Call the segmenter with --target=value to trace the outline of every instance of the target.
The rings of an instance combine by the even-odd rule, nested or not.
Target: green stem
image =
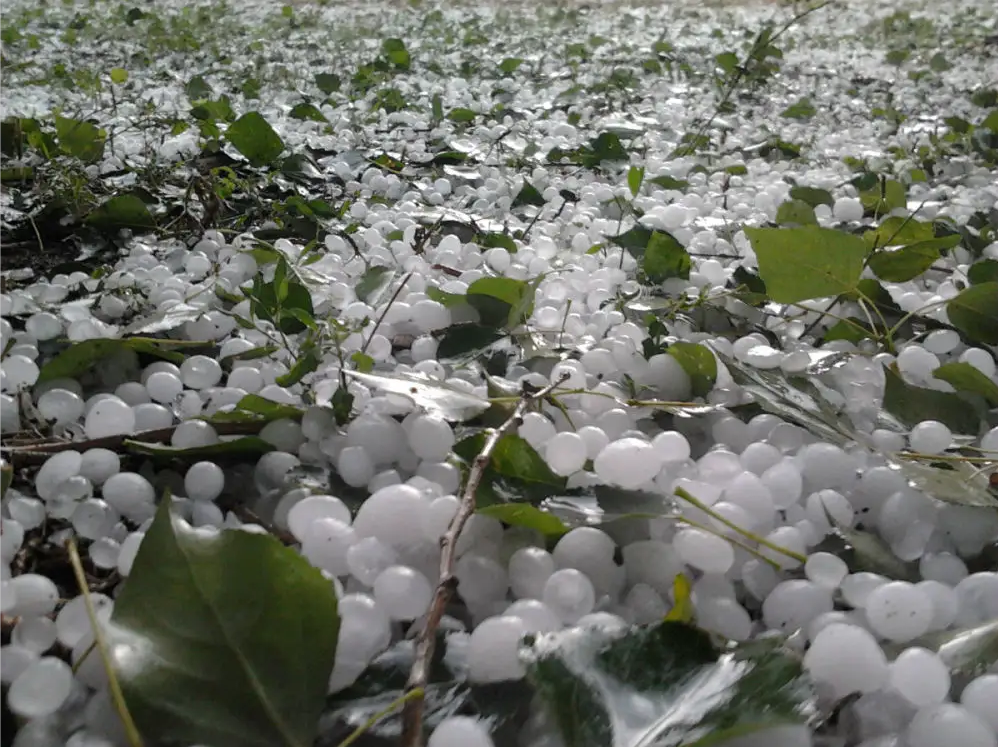
[[[404,694],[391,703],[384,709],[373,716],[366,722],[356,729],[341,742],[339,743],[338,747],[348,747],[358,740],[362,735],[383,719],[412,699],[423,696],[424,692],[421,688],[417,688]]]

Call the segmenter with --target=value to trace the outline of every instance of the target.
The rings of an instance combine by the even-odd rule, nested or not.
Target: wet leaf
[[[131,453],[165,459],[172,458],[193,460],[231,458],[254,458],[274,450],[273,445],[256,436],[246,436],[222,441],[211,445],[180,448],[165,444],[126,440],[122,443]]]
[[[401,396],[411,401],[416,405],[451,421],[461,421],[469,419],[485,411],[489,406],[489,401],[476,395],[422,375],[410,373],[363,373],[356,371],[344,371],[345,374],[357,379],[368,386]]]
[[[808,98],[804,97],[788,107],[781,112],[781,117],[802,120],[809,119],[815,115],[817,110]]]
[[[861,238],[843,232],[812,226],[795,228],[745,228],[758,259],[760,274],[772,299],[780,303],[794,303],[815,298],[832,296],[854,290],[860,278],[867,252],[866,244]]]
[[[285,418],[300,419],[303,414],[302,410],[290,405],[275,402],[255,394],[247,394],[238,401],[234,410],[230,411],[218,412],[206,419],[211,423],[234,422],[258,422],[263,423]]]
[[[689,181],[678,179],[670,176],[664,175],[647,180],[648,182],[666,190],[684,191],[689,185]]]
[[[263,116],[256,112],[246,112],[228,127],[225,134],[226,138],[241,154],[247,158],[252,166],[261,167],[272,165],[284,149],[284,142],[273,129]]]
[[[311,103],[303,102],[294,106],[289,113],[289,116],[294,119],[321,122],[328,122],[327,118],[323,115],[319,109]]]
[[[678,361],[691,380],[693,396],[704,397],[712,390],[717,377],[717,360],[711,350],[700,344],[684,342],[677,342],[670,345],[666,352]]]
[[[877,277],[888,282],[905,282],[919,276],[931,267],[941,257],[939,249],[932,246],[930,241],[907,246],[894,250],[879,250],[870,258],[868,263],[870,268]]]
[[[785,226],[790,226],[817,225],[818,222],[813,207],[804,201],[793,199],[789,201],[781,203],[777,211],[775,222],[780,225]]]
[[[314,75],[314,80],[319,90],[328,95],[329,95],[339,90],[341,86],[341,80],[338,75],[331,73],[318,73]]]
[[[521,526],[537,530],[546,537],[558,537],[569,531],[568,527],[554,515],[528,503],[498,503],[477,509],[477,513],[497,519],[511,526]]]
[[[976,285],[991,282],[998,282],[998,260],[994,259],[981,259],[970,266],[967,272],[967,277],[971,284]]]
[[[643,183],[645,174],[645,169],[642,167],[632,166],[628,172],[627,181],[629,190],[631,193],[632,197],[637,197]]]
[[[115,671],[131,713],[143,734],[164,740],[232,747],[305,747],[313,743],[334,660],[339,622],[334,586],[296,552],[273,537],[236,530],[198,531],[173,516],[165,500],[144,538],[130,574],[116,599],[109,639]]]
[[[668,612],[664,619],[668,621],[692,624],[695,617],[695,609],[692,598],[692,586],[688,578],[683,574],[677,574],[674,579],[673,586],[673,597],[674,601],[672,609]]]
[[[473,121],[477,118],[478,113],[471,109],[458,107],[450,110],[447,114],[447,119],[456,123],[467,123]]]
[[[489,469],[499,475],[535,483],[540,483],[551,487],[554,491],[564,489],[566,480],[552,472],[550,468],[538,452],[523,438],[514,434],[506,434],[500,438],[492,454]],[[470,464],[485,446],[488,436],[485,431],[463,439],[455,445],[454,452]]]
[[[403,41],[398,38],[388,38],[382,41],[382,53],[391,63],[395,67],[402,70],[409,70],[411,62],[411,57]]]
[[[970,363],[953,361],[938,367],[933,373],[933,377],[947,382],[958,391],[968,392],[982,396],[989,402],[992,407],[998,407],[998,385],[991,379]]]
[[[39,372],[38,383],[61,378],[76,378],[88,371],[101,360],[112,356],[124,349],[130,349],[138,353],[153,356],[179,365],[185,357],[178,349],[204,347],[206,343],[135,338],[116,339],[95,338],[73,343],[45,363]]]
[[[465,300],[479,312],[482,323],[490,326],[512,328],[521,324],[533,312],[533,299],[537,284],[506,277],[482,277],[470,284],[466,293]]]
[[[977,677],[992,671],[994,664],[998,659],[998,621],[989,621],[971,627],[934,633],[906,644],[905,647],[914,646],[922,646],[937,653],[950,670],[951,677],[962,685]]]
[[[651,239],[654,232],[640,225],[637,225],[620,235],[607,237],[607,240],[627,250],[635,257],[641,257],[644,253],[647,246]]]
[[[453,325],[447,328],[440,340],[437,351],[437,356],[441,359],[458,357],[475,350],[481,350],[504,338],[506,333],[493,327],[471,323]]]
[[[204,307],[196,307],[181,302],[162,311],[157,311],[147,316],[137,318],[122,330],[124,336],[135,335],[151,334],[173,330],[187,322],[199,319],[209,310]]]
[[[674,277],[688,280],[691,267],[691,259],[684,247],[670,234],[660,231],[653,231],[644,253],[642,267],[650,282],[659,283]]]
[[[830,207],[834,206],[834,199],[831,193],[826,190],[818,188],[801,186],[797,186],[790,190],[789,195],[793,200],[799,200],[813,207],[820,205],[826,205]]]
[[[970,286],[949,301],[946,307],[949,321],[969,339],[975,342],[994,345],[998,343],[998,282],[992,281]]]
[[[976,435],[980,422],[980,418],[966,400],[962,399],[959,395],[911,385],[905,382],[894,366],[888,366],[885,371],[886,377],[886,387],[884,397],[884,409],[893,415],[910,428],[926,420],[934,420],[944,424],[957,434]]]
[[[355,292],[358,299],[366,302],[370,305],[376,305],[382,293],[390,285],[395,273],[395,269],[384,266],[373,266],[366,270],[361,276],[355,288]]]
[[[813,696],[798,659],[771,641],[743,645],[722,653],[715,649],[707,633],[680,622],[663,622],[652,626],[614,631],[598,628],[574,629],[539,637],[534,645],[524,650],[530,680],[558,727],[566,747],[636,747],[653,744],[659,747],[714,745],[739,736],[782,725],[799,724],[803,728],[814,714]]]
[[[64,152],[87,163],[97,162],[103,155],[106,138],[106,133],[94,124],[88,121],[56,116],[55,121],[55,127],[59,145]]]
[[[512,202],[511,208],[513,209],[525,205],[531,205],[539,207],[546,205],[546,201],[538,190],[528,181],[524,180],[523,185]]]
[[[976,464],[957,462],[951,462],[944,468],[913,460],[900,460],[897,467],[913,487],[937,500],[960,505],[994,509],[998,508],[998,498],[989,489],[988,477]]]
[[[88,224],[104,230],[115,230],[123,228],[134,229],[147,229],[155,227],[156,221],[143,201],[137,196],[130,194],[121,194],[108,199],[89,214],[85,220]]]
[[[867,231],[862,235],[871,247],[898,246],[926,241],[933,239],[935,235],[932,224],[905,217],[889,216],[883,220],[876,229]]]

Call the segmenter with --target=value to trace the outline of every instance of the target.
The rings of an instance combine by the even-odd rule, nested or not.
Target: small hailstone
[[[555,437],[556,433],[555,427],[550,419],[539,413],[530,412],[524,416],[518,428],[518,434],[536,449],[541,449],[551,439]]]
[[[971,681],[964,689],[960,697],[961,705],[987,723],[996,734],[998,734],[998,710],[995,706],[998,701],[998,674],[984,674]]]
[[[521,599],[508,606],[502,614],[518,617],[522,620],[530,633],[544,633],[556,631],[562,629],[562,621],[544,603],[536,599]]]
[[[949,703],[942,703],[932,707],[920,709],[908,726],[905,735],[907,747],[938,747],[942,745],[958,745],[962,747],[995,747],[998,743],[998,739],[995,734],[983,720],[965,707]]]
[[[889,682],[892,687],[914,705],[921,708],[943,702],[949,693],[950,685],[950,676],[947,666],[936,653],[920,647],[912,647],[903,651],[889,666]]]
[[[487,603],[504,599],[509,586],[509,581],[506,571],[496,560],[476,554],[466,553],[457,562],[455,568],[455,575],[458,580],[458,592],[464,600],[470,603]]]
[[[861,220],[863,216],[864,210],[862,203],[859,199],[847,197],[840,197],[833,202],[832,211],[833,217],[838,221],[853,222]]]
[[[730,640],[742,641],[748,639],[751,633],[752,621],[748,613],[743,606],[733,599],[725,597],[710,597],[703,600],[696,600],[696,614],[698,626],[719,634]]]
[[[832,591],[805,580],[788,580],[780,582],[766,598],[762,606],[763,620],[768,628],[786,633],[790,633],[803,628],[818,615],[833,610]]]
[[[60,484],[66,480],[78,474],[82,464],[82,456],[78,451],[68,450],[49,456],[39,470],[35,478],[35,489],[39,497],[45,500],[53,499]]]
[[[57,635],[55,622],[47,617],[21,617],[14,627],[11,636],[11,644],[30,650],[40,655],[49,650],[56,641]]]
[[[542,548],[536,547],[525,547],[514,552],[509,561],[508,568],[509,581],[514,596],[519,599],[531,598],[540,600],[543,596],[544,587],[548,579],[555,571],[555,562],[551,554]]]
[[[409,567],[397,565],[388,568],[377,577],[373,585],[374,596],[379,606],[387,612],[392,619],[405,621],[415,619],[426,613],[431,601],[433,590],[427,578],[421,573]]]
[[[850,482],[855,472],[855,464],[853,458],[841,448],[835,445],[826,443],[817,443],[809,445],[803,453],[802,472],[805,479],[816,488],[834,488]]]
[[[183,390],[183,383],[179,377],[169,372],[157,372],[149,376],[145,383],[145,386],[149,396],[153,401],[162,404],[172,404]]]
[[[517,655],[521,638],[529,632],[528,627],[521,618],[512,616],[498,616],[488,618],[478,625],[472,633],[468,644],[468,679],[473,682],[485,683],[521,679],[527,671]]]
[[[691,448],[688,439],[682,434],[676,431],[664,431],[655,436],[651,444],[665,464],[685,461],[690,458]]]
[[[134,472],[121,472],[107,479],[102,488],[102,493],[104,500],[124,517],[142,520],[155,504],[155,490],[151,483],[143,476]]]
[[[659,594],[651,587],[646,584],[640,583],[631,587],[624,599],[624,605],[630,610],[632,622],[639,625],[650,624],[661,620],[668,611],[669,607]]]
[[[575,569],[565,568],[554,572],[545,583],[541,600],[565,623],[571,624],[594,609],[595,601],[595,591],[589,578],[583,573]]]
[[[79,641],[92,630],[84,596],[80,595],[68,601],[60,610],[55,620],[57,636],[60,643],[70,649],[76,646]],[[90,592],[89,596],[98,617],[106,616],[112,604],[112,600],[104,594]]]
[[[79,536],[88,540],[96,540],[109,534],[119,519],[119,514],[106,501],[90,498],[78,503],[71,517],[71,521],[74,529]]]
[[[821,587],[832,589],[836,589],[848,574],[848,566],[842,559],[833,554],[825,552],[818,552],[809,556],[804,566],[805,574],[809,580]]]
[[[384,542],[397,548],[405,547],[421,540],[423,535],[423,514],[428,504],[418,489],[408,485],[390,485],[375,492],[362,504],[354,520],[353,525],[359,538],[373,536]]]
[[[599,478],[604,482],[629,489],[637,488],[653,479],[665,463],[659,452],[648,442],[635,438],[627,437],[613,442],[603,449],[594,461],[594,468]]]
[[[920,423],[912,429],[909,435],[909,444],[914,451],[929,454],[939,454],[946,450],[952,444],[952,434],[949,428],[945,425],[936,421],[928,420]]]
[[[200,390],[216,386],[221,379],[222,371],[220,364],[213,358],[202,355],[196,355],[186,358],[180,367],[179,371],[181,379],[184,385],[192,389]]]
[[[661,594],[667,594],[673,587],[675,577],[683,570],[683,562],[676,550],[670,545],[658,540],[642,540],[624,545],[622,552],[627,581],[630,584],[645,583]]]
[[[348,446],[341,451],[337,459],[337,470],[343,480],[351,487],[360,487],[366,485],[373,477],[375,473],[375,466],[368,453],[363,447],[355,446]]]
[[[349,549],[357,540],[355,531],[350,525],[332,518],[319,518],[310,523],[302,539],[302,555],[315,566],[335,576],[343,576],[350,572],[346,557]]]
[[[186,495],[193,500],[212,501],[219,497],[224,487],[225,478],[222,470],[215,462],[203,461],[191,465],[185,474],[184,483]]]
[[[338,612],[340,619],[337,654],[338,661],[344,654],[351,658],[369,661],[391,643],[391,622],[385,611],[378,606],[372,596],[354,593],[341,596],[338,601]]]
[[[352,544],[347,551],[346,562],[350,573],[357,581],[366,586],[372,586],[377,578],[384,570],[398,562],[398,556],[393,548],[374,537],[366,537]]]
[[[0,647],[0,659],[4,663],[0,671],[0,681],[5,685],[9,685],[21,675],[28,667],[39,659],[39,655],[34,651],[18,646],[9,644]]]
[[[775,509],[784,510],[799,502],[803,489],[803,479],[799,468],[792,462],[784,460],[765,470],[760,477],[761,482],[769,490]]]
[[[816,636],[804,656],[804,666],[815,680],[829,687],[838,699],[855,692],[873,692],[880,689],[888,678],[888,664],[882,649],[873,636],[863,628],[853,625],[834,623],[821,630]]]
[[[117,559],[117,568],[120,574],[125,577],[129,575],[145,535],[145,532],[132,532],[122,541]]]
[[[428,747],[493,747],[494,743],[490,735],[485,721],[465,716],[449,716],[441,721],[429,736]]]
[[[42,417],[56,425],[64,425],[77,421],[84,413],[84,403],[81,397],[74,392],[63,389],[52,389],[47,391],[38,398],[37,408]]]
[[[133,432],[135,425],[135,416],[132,407],[116,396],[110,395],[93,404],[87,413],[84,424],[85,435],[89,439],[94,439],[117,435],[128,435]]]
[[[23,718],[40,718],[54,713],[65,703],[73,688],[73,672],[68,664],[56,657],[49,656],[40,658],[27,667],[12,683],[6,697],[7,706],[14,714]]]
[[[569,432],[562,432],[554,436],[546,445],[545,454],[546,461],[554,473],[563,476],[569,476],[584,466],[587,456],[587,449],[586,444],[582,437],[575,433]]]
[[[16,596],[16,604],[9,613],[12,616],[37,616],[46,615],[53,611],[59,599],[59,593],[54,583],[46,577],[36,573],[26,573],[15,577],[7,582],[10,588]]]
[[[454,445],[455,439],[451,425],[437,415],[421,415],[414,420],[408,429],[408,438],[409,446],[416,455],[422,459],[434,462],[446,460]]]
[[[111,477],[120,471],[120,458],[117,453],[108,449],[100,448],[92,448],[83,452],[79,469],[79,474],[87,479],[94,485],[102,485]]]
[[[926,594],[911,583],[900,581],[893,581],[876,587],[867,597],[864,609],[868,621],[874,632],[887,639],[900,642],[909,641],[927,632],[932,621],[933,615],[932,603]]]

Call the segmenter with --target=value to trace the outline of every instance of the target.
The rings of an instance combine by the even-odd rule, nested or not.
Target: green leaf
[[[213,92],[212,88],[201,75],[194,75],[188,82],[185,87],[185,91],[189,99],[193,101],[209,98]]]
[[[684,191],[689,185],[689,181],[677,179],[673,177],[664,175],[647,180],[648,182],[666,190]]]
[[[449,308],[462,304],[467,303],[466,295],[446,292],[434,287],[429,287],[425,290],[429,298],[438,302]]]
[[[490,405],[487,399],[419,374],[403,372],[390,374],[376,373],[365,373],[347,370],[346,375],[357,379],[368,386],[411,399],[414,404],[451,421],[464,421],[472,418],[488,409]]]
[[[223,441],[209,445],[180,448],[164,444],[138,441],[127,439],[123,442],[124,447],[131,453],[155,458],[195,460],[229,458],[256,458],[275,449],[273,445],[256,436],[244,436],[235,439]]]
[[[497,232],[492,232],[488,233],[480,234],[476,237],[476,242],[483,248],[503,248],[512,254],[517,254],[518,248],[514,239],[506,234]]]
[[[772,299],[779,303],[793,303],[820,297],[832,296],[854,290],[860,278],[867,253],[866,243],[859,237],[839,231],[811,226],[795,228],[744,228],[758,259],[760,274]]]
[[[967,272],[967,277],[972,285],[977,285],[989,282],[998,282],[998,260],[994,259],[983,259],[976,262],[970,266]]]
[[[895,216],[889,216],[874,230],[866,231],[863,236],[871,247],[897,246],[933,240],[935,234],[931,223],[923,222],[914,219]]]
[[[510,526],[521,526],[537,530],[546,537],[559,537],[569,531],[568,527],[557,517],[528,503],[498,503],[477,509],[477,513],[497,519]]]
[[[684,247],[669,233],[662,231],[654,231],[648,243],[644,254],[642,266],[649,280],[655,283],[659,283],[674,277],[688,280],[691,267],[691,259]]]
[[[315,351],[309,350],[299,356],[288,372],[275,378],[275,382],[278,386],[285,387],[289,387],[299,382],[304,376],[317,370],[321,362],[320,358]]]
[[[998,133],[998,108],[988,114],[982,121],[979,126],[989,130],[993,133]]]
[[[288,114],[291,118],[299,120],[305,120],[319,122],[328,122],[328,120],[317,107],[310,103],[304,102],[294,106]]]
[[[434,122],[441,122],[444,116],[443,110],[442,98],[438,92],[432,98],[431,102],[432,118]]]
[[[717,377],[717,360],[712,352],[704,346],[699,344],[686,342],[676,342],[669,345],[666,352],[678,361],[691,380],[693,395],[701,397],[707,395],[712,390]]]
[[[125,69],[118,67],[110,69],[109,76],[112,82],[119,85],[125,83],[128,79],[128,73]]]
[[[231,529],[219,531],[196,530],[170,514],[169,500],[164,500],[143,540],[129,576],[117,596],[109,633],[112,662],[130,711],[141,732],[161,740],[231,747],[305,747],[313,743],[334,660],[339,624],[334,586],[293,549],[283,546],[275,537]]]
[[[994,510],[998,508],[998,498],[990,491],[988,477],[977,465],[964,462],[950,462],[943,467],[912,460],[900,460],[896,465],[912,487],[938,500],[954,504]]]
[[[477,118],[478,113],[473,110],[466,108],[452,108],[447,114],[447,118],[451,121],[457,123],[465,123],[473,121]]]
[[[514,73],[521,65],[525,61],[520,58],[504,58],[499,64],[498,66],[501,72],[507,75]]]
[[[680,573],[675,576],[673,583],[673,597],[674,601],[672,609],[665,615],[664,621],[692,624],[695,617],[695,609],[692,597],[692,586],[689,580],[684,574]]]
[[[85,162],[90,163],[97,161],[103,156],[106,138],[106,133],[91,122],[58,116],[55,119],[56,133],[60,147],[66,153]]]
[[[818,112],[808,97],[803,97],[793,104],[789,106],[781,112],[781,116],[785,118],[791,118],[801,120],[810,119]]]
[[[533,311],[535,284],[506,277],[484,277],[472,282],[466,293],[466,301],[479,312],[483,324],[499,327],[515,327],[522,323]]]
[[[860,192],[860,199],[867,214],[874,215],[884,215],[895,209],[905,207],[907,203],[906,191],[904,185],[895,180],[887,179],[882,184],[875,181],[873,186]]]
[[[970,286],[949,301],[946,308],[949,321],[969,339],[975,342],[993,345],[998,345],[998,282],[992,281]]]
[[[333,73],[317,73],[314,77],[315,84],[322,93],[329,95],[340,90],[341,84],[341,78],[337,75]]]
[[[706,632],[682,623],[667,621],[651,626],[616,630],[594,627],[546,635],[525,652],[529,679],[556,724],[566,747],[639,747],[653,744],[659,747],[691,747],[721,744],[738,736],[756,733],[771,727],[798,724],[803,728],[814,712],[814,696],[803,673],[800,660],[773,641],[756,642],[719,652]]]
[[[868,263],[870,268],[877,277],[888,282],[905,282],[919,276],[931,267],[933,263],[939,260],[940,254],[938,249],[925,242],[904,247],[894,250],[881,250],[877,252],[870,258]]]
[[[395,273],[394,269],[386,266],[374,266],[367,269],[362,275],[355,288],[355,293],[358,299],[372,304],[376,304],[380,296],[391,283]]]
[[[218,412],[205,419],[211,423],[236,422],[248,422],[265,423],[280,419],[301,419],[303,411],[293,406],[275,402],[255,394],[246,394],[238,401],[234,410],[225,412]]]
[[[977,433],[980,423],[980,419],[968,402],[956,394],[911,385],[904,381],[894,366],[888,366],[885,371],[886,377],[886,387],[884,397],[884,409],[910,428],[926,420],[934,420],[944,424],[957,434],[971,435]]]
[[[799,186],[791,189],[789,195],[792,199],[802,201],[813,207],[820,205],[826,205],[830,207],[834,205],[834,199],[831,193],[826,190],[812,187],[803,187]]]
[[[262,116],[257,112],[247,112],[229,126],[225,134],[227,140],[255,167],[260,167],[272,165],[280,155],[284,148],[284,142]]]
[[[627,250],[635,257],[641,257],[644,253],[651,239],[654,232],[652,230],[639,225],[637,225],[620,235],[607,237],[609,241]]]
[[[496,474],[529,482],[538,483],[557,489],[563,489],[566,483],[566,479],[553,473],[547,463],[526,440],[516,434],[507,434],[500,438],[492,454],[489,469]],[[484,431],[461,440],[454,446],[454,452],[470,463],[483,450],[488,436]]]
[[[63,378],[77,378],[88,371],[101,360],[115,356],[122,350],[129,349],[141,354],[153,356],[178,364],[183,362],[184,356],[174,349],[181,347],[203,347],[205,343],[162,340],[143,338],[112,339],[106,338],[93,338],[74,343],[47,361],[41,368],[38,378],[38,383]]]
[[[947,59],[941,52],[938,52],[930,58],[929,65],[930,69],[936,72],[943,72],[950,69],[952,66]]]
[[[804,201],[794,199],[786,202],[781,203],[777,211],[775,222],[780,225],[817,225],[818,222],[813,207]]]
[[[958,688],[963,686],[973,679],[992,671],[994,662],[998,660],[998,621],[988,621],[970,627],[933,633],[906,644],[904,646],[920,646],[936,652],[946,665]]]
[[[437,353],[438,358],[445,359],[459,357],[472,351],[486,348],[506,336],[505,332],[494,327],[471,323],[463,323],[449,326],[441,338],[438,346]]]
[[[529,181],[525,180],[523,186],[517,194],[511,205],[512,209],[525,205],[533,205],[539,207],[546,205],[546,202],[539,190],[537,190]]]
[[[382,41],[381,47],[383,55],[389,60],[394,67],[403,70],[409,70],[411,63],[411,57],[403,41],[397,38],[389,38]]]
[[[583,165],[593,168],[605,161],[627,161],[630,155],[623,146],[618,135],[611,132],[603,132],[590,142],[589,146],[585,147],[582,159]]]
[[[133,194],[125,194],[112,197],[107,200],[89,214],[86,219],[87,224],[106,230],[114,230],[122,228],[139,229],[147,229],[155,227],[156,221],[142,200]]]
[[[981,395],[994,407],[998,407],[998,385],[969,362],[950,362],[939,367],[932,373],[935,378],[948,382],[958,391],[963,391]]]
[[[857,343],[865,339],[876,339],[876,335],[866,320],[855,317],[850,317],[849,321],[843,320],[839,320],[827,330],[823,337],[824,342],[831,342],[837,340],[846,340],[850,342]]]
[[[294,334],[304,330],[309,326],[297,314],[288,312],[302,312],[307,320],[315,317],[310,290],[302,283],[286,279],[286,288],[283,299],[279,298],[280,294],[276,283],[259,283],[255,285],[250,303],[251,312],[258,317],[275,323],[280,330],[286,334]]]
[[[637,197],[642,185],[644,179],[645,171],[644,167],[633,166],[629,169],[627,179],[628,187],[633,197]]]

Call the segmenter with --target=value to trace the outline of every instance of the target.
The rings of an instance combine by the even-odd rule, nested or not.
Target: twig
[[[567,375],[539,390],[524,388],[518,404],[506,421],[491,432],[480,452],[473,461],[458,509],[440,543],[442,549],[438,582],[425,621],[416,641],[415,658],[406,687],[406,693],[415,693],[405,704],[403,715],[403,731],[401,743],[404,747],[418,747],[422,744],[424,691],[428,681],[429,670],[434,651],[436,633],[447,604],[456,586],[454,571],[457,541],[465,525],[474,512],[477,489],[489,465],[492,454],[501,438],[519,424],[530,405],[545,398],[560,384],[567,379]]]
[[[358,740],[362,735],[383,719],[389,715],[399,707],[403,706],[413,699],[418,697],[421,698],[425,695],[422,689],[416,689],[407,692],[370,718],[363,724],[358,727],[349,735],[344,740],[339,743],[338,747],[348,747]]]
[[[398,287],[393,294],[385,308],[375,323],[366,341],[364,342],[360,352],[365,354],[373,338],[384,319],[411,277],[414,272],[410,271],[402,279]]]
[[[137,727],[130,714],[119,682],[111,664],[110,654],[90,596],[88,583],[84,571],[82,563],[75,541],[71,538],[66,545],[77,583],[84,598],[85,607],[93,630],[95,642],[102,659],[108,678],[108,685],[112,701],[122,723],[130,747],[142,747],[143,743]]]

